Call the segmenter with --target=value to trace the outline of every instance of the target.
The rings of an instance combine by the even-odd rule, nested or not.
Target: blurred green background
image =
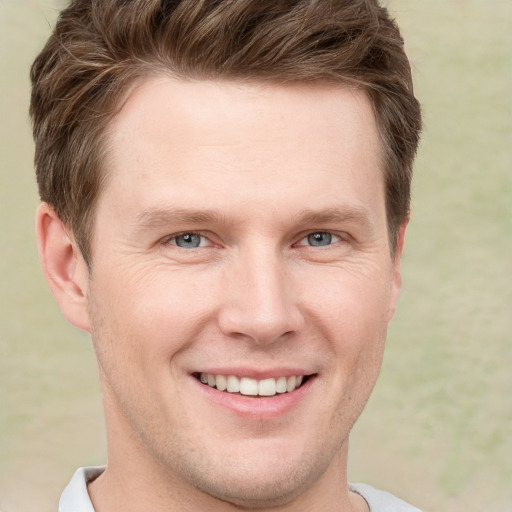
[[[412,216],[404,262],[404,286],[397,314],[391,328],[383,371],[376,389],[352,436],[350,478],[390,490],[427,511],[476,512],[512,512],[512,0],[387,0],[387,4],[400,23],[415,70],[417,92],[425,112],[425,131],[416,169]],[[38,266],[33,234],[33,215],[38,201],[32,167],[33,146],[28,118],[29,66],[48,35],[62,0],[0,0],[0,370],[0,508],[3,512],[56,511],[59,494],[77,466],[105,462],[105,444],[100,396],[92,350],[88,337],[65,324],[45,284]]]

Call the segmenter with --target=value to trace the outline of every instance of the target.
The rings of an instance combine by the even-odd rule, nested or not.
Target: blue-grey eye
[[[316,232],[308,235],[307,238],[309,245],[317,247],[330,245],[332,242],[332,234],[327,232]]]
[[[182,248],[191,249],[196,248],[201,246],[202,236],[197,234],[191,233],[183,233],[185,234],[178,235],[174,237],[174,241],[177,246]]]

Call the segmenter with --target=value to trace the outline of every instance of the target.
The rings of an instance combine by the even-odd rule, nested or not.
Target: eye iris
[[[313,233],[309,235],[308,234],[307,240],[308,238],[308,243],[312,246],[324,246],[329,245],[332,241],[332,236],[330,233],[322,232],[316,232],[318,233]]]
[[[187,233],[176,237],[175,241],[177,246],[184,248],[196,248],[200,246],[201,238],[199,235],[191,233]]]

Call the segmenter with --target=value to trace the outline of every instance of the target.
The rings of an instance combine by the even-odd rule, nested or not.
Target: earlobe
[[[391,286],[391,291],[390,304],[388,316],[388,322],[392,319],[395,311],[402,284],[401,265],[402,258],[405,240],[406,229],[408,224],[408,218],[400,227],[396,244],[394,255],[392,273],[393,271]]]
[[[48,204],[43,202],[39,207],[36,214],[36,231],[37,245],[39,257],[44,274],[53,295],[66,319],[73,325],[78,328],[89,332],[90,326],[87,303],[88,268],[75,242],[63,223],[52,208]]]

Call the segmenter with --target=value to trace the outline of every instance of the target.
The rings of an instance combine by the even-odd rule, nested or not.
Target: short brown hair
[[[217,79],[286,82],[328,81],[363,88],[372,102],[383,145],[387,217],[391,246],[395,247],[398,230],[409,214],[411,173],[421,127],[420,107],[414,95],[410,67],[397,26],[377,0],[73,0],[61,13],[53,33],[31,68],[32,92],[30,109],[36,146],[35,161],[40,197],[53,207],[60,218],[72,231],[86,261],[90,261],[90,238],[95,206],[105,174],[104,139],[108,123],[120,108],[131,86],[139,79],[162,72],[189,79]]]

